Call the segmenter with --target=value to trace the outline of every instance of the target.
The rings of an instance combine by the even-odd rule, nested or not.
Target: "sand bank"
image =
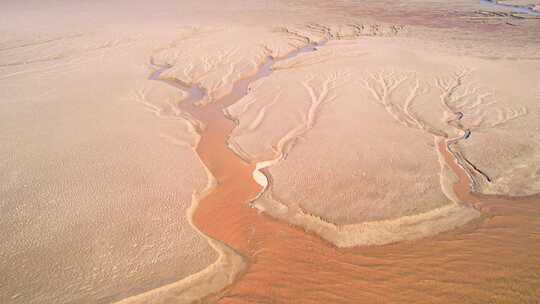
[[[0,62],[2,145],[1,179],[2,229],[9,232],[1,241],[2,301],[12,303],[91,301],[110,302],[138,294],[126,302],[189,301],[220,290],[209,298],[235,302],[288,302],[385,301],[446,302],[463,298],[534,301],[538,286],[534,235],[538,229],[534,197],[518,201],[517,205],[498,199],[476,204],[476,208],[497,219],[466,227],[466,235],[449,233],[424,240],[379,247],[339,250],[314,235],[268,217],[245,204],[260,194],[261,187],[251,179],[256,165],[243,162],[224,145],[234,124],[221,119],[215,126],[192,126],[196,113],[187,113],[181,105],[186,93],[148,79],[153,63],[172,66],[168,76],[188,84],[197,82],[209,93],[205,104],[233,92],[233,102],[239,98],[232,85],[255,71],[268,55],[278,57],[311,41],[350,39],[304,56],[281,62],[271,78],[251,84],[251,93],[228,113],[240,117],[231,143],[244,159],[280,161],[270,168],[270,185],[288,194],[290,169],[301,164],[291,183],[298,186],[284,205],[291,215],[314,215],[324,220],[313,226],[330,230],[358,223],[382,222],[384,226],[368,237],[343,239],[341,244],[352,245],[383,237],[383,243],[426,236],[461,225],[478,214],[456,203],[476,199],[455,195],[449,186],[453,179],[434,144],[433,137],[452,138],[470,133],[470,140],[451,147],[473,165],[462,163],[476,180],[476,191],[525,195],[537,191],[534,169],[537,147],[531,127],[538,118],[528,88],[535,86],[538,29],[531,20],[474,11],[469,1],[437,2],[424,1],[415,5],[381,8],[380,3],[339,1],[299,3],[235,2],[224,6],[216,1],[189,2],[165,1],[146,6],[125,1],[77,3],[44,2],[2,4]],[[374,182],[355,184],[370,189],[363,208],[333,208],[329,203],[359,201],[359,191],[325,191],[313,199],[321,179],[341,190],[347,173],[359,182],[364,165]],[[220,182],[200,203],[192,222],[209,236],[201,236],[186,216],[196,191],[203,188],[207,177],[200,159]],[[453,106],[448,93],[457,84],[470,83],[476,98]],[[426,29],[414,33],[398,24],[450,27],[460,42]],[[424,40],[420,47],[415,40],[361,39],[370,45],[356,45],[355,39],[366,36],[391,36],[407,33]],[[382,151],[381,137],[396,144],[370,161],[365,144]],[[382,94],[385,83],[399,81],[405,77],[392,99]],[[482,157],[486,146],[501,148],[492,162]],[[370,133],[356,120],[372,118],[378,133]],[[495,34],[484,36],[464,34],[465,29],[488,29]],[[499,62],[476,58],[468,53],[481,50],[484,57],[507,58]],[[419,77],[418,100],[407,99],[416,82],[413,74]],[[337,162],[333,149],[342,145],[343,159]],[[493,48],[478,44],[479,38],[494,41]],[[496,97],[496,107],[484,96],[486,90]],[[389,222],[413,224],[411,231]],[[209,117],[223,117],[218,106]],[[354,116],[339,126],[345,113]],[[435,90],[423,94],[426,82]],[[285,115],[271,126],[280,110]],[[503,70],[509,79],[494,77]],[[402,185],[392,174],[404,175]],[[311,165],[320,165],[323,170],[315,173]],[[481,145],[476,135],[486,132]],[[250,144],[256,133],[261,143]],[[389,189],[387,198],[378,187]],[[390,284],[373,283],[374,277]],[[369,285],[381,293],[364,290]],[[511,43],[513,49],[498,46]],[[235,285],[224,289],[236,277]],[[488,174],[490,183],[481,181]]]
[[[338,245],[378,244],[430,235],[459,226],[478,216],[478,212],[460,205],[441,185],[448,185],[446,173],[442,171],[437,150],[432,141],[463,136],[467,132],[467,139],[459,142],[456,147],[471,164],[468,168],[474,179],[475,190],[480,192],[519,195],[535,194],[540,191],[536,182],[538,149],[535,127],[523,128],[523,124],[536,125],[536,100],[526,89],[537,85],[531,76],[538,67],[534,60],[517,65],[514,61],[494,62],[477,58],[423,52],[422,44],[400,43],[398,38],[365,38],[355,42],[331,42],[317,51],[276,65],[271,76],[253,85],[251,93],[227,110],[240,123],[233,132],[229,144],[244,158],[262,161],[258,167],[267,167],[272,182],[265,194],[253,204],[259,209],[315,232]],[[487,145],[480,140],[485,133],[494,133],[490,138],[497,143],[489,158],[483,157]],[[521,146],[500,135],[523,132]],[[510,161],[503,149],[513,149],[515,154]],[[493,70],[503,71],[504,78],[499,74],[494,78]],[[472,147],[478,147],[477,157],[468,157],[474,153]],[[453,119],[459,112],[462,117],[458,123]],[[264,187],[266,182],[259,176],[259,183]],[[490,175],[489,182],[479,172]],[[401,60],[405,55],[407,62]]]
[[[93,3],[41,1],[2,4],[0,27],[0,112],[2,128],[0,190],[2,213],[0,225],[6,233],[0,238],[2,262],[1,303],[70,302],[76,301],[111,302],[181,280],[206,269],[198,278],[214,275],[210,292],[229,283],[242,264],[236,258],[226,259],[226,247],[216,252],[219,242],[210,243],[191,226],[187,214],[193,199],[193,193],[203,188],[207,179],[204,168],[194,150],[200,139],[192,120],[177,106],[188,94],[159,82],[147,80],[153,68],[149,62],[177,44],[183,47],[192,46],[195,53],[208,47],[207,64],[219,58],[218,44],[208,42],[221,36],[232,41],[248,32],[247,40],[262,33],[267,37],[289,36],[271,26],[254,29],[240,28],[221,22],[247,8],[242,5],[231,5],[215,14],[216,2],[178,4],[175,0],[148,5],[121,1]],[[269,51],[264,44],[243,44],[227,51],[228,55],[239,51],[246,61],[235,59],[223,72],[240,69],[229,76],[219,75],[226,83],[215,84],[216,77],[207,76],[210,89],[226,88],[240,76],[250,73]],[[248,13],[239,18],[247,22],[275,19],[271,10],[280,8],[277,4],[269,7],[263,1],[251,3],[253,9],[266,10],[264,19]],[[210,39],[197,50],[197,42],[184,40],[200,37],[207,32]],[[286,51],[296,46],[295,41],[285,39],[279,43]],[[192,299],[204,294],[188,292],[183,298]],[[217,76],[211,68],[203,70]]]
[[[183,96],[161,85],[147,82],[149,70],[147,64],[149,47],[146,41],[115,41],[113,37],[103,34],[46,38],[19,41],[2,52],[0,112],[2,128],[0,191],[2,210],[0,225],[5,233],[0,240],[2,279],[0,295],[3,303],[74,302],[109,302],[172,282],[203,270],[218,258],[217,254],[189,224],[186,213],[191,204],[193,191],[205,187],[206,175],[193,149],[199,138],[190,123],[168,109]]]

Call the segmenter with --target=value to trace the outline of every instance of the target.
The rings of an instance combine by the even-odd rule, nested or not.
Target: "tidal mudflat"
[[[1,4],[0,39],[0,228],[5,232],[0,238],[0,303],[315,303],[538,303],[540,290],[540,20],[534,15],[535,1],[498,1],[497,5],[471,1],[356,2],[352,1],[217,1],[138,3],[118,0],[109,2],[47,1]]]

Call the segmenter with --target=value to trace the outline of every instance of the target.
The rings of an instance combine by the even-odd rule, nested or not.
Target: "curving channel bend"
[[[179,105],[190,118],[204,126],[199,129],[200,137],[196,152],[215,180],[214,187],[200,200],[192,219],[194,224],[210,238],[223,243],[242,256],[247,265],[226,287],[205,297],[202,302],[237,303],[457,303],[467,298],[472,303],[485,303],[492,299],[503,303],[515,301],[519,297],[520,303],[532,303],[540,297],[540,198],[536,196],[518,199],[470,194],[470,178],[451,149],[457,140],[440,140],[437,147],[451,170],[456,174],[455,193],[461,200],[471,204],[483,213],[482,218],[459,229],[421,240],[378,246],[346,248],[337,248],[314,234],[308,233],[297,227],[276,220],[249,207],[249,203],[260,194],[266,181],[254,163],[246,162],[228,148],[227,140],[236,124],[224,115],[224,109],[247,94],[250,83],[272,74],[272,65],[278,60],[283,60],[315,50],[317,45],[311,44],[280,59],[268,58],[255,75],[237,82],[230,94],[215,102],[202,106],[195,104],[204,97],[205,91],[196,85],[189,85],[173,79],[162,78],[162,74],[170,66],[157,66],[151,77],[190,92],[190,97]],[[465,132],[464,139],[471,134]]]

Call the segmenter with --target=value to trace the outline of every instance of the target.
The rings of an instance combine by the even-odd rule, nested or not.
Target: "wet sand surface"
[[[310,22],[352,23],[354,38],[389,34],[379,22],[396,23],[390,29],[419,39],[496,60],[501,58],[538,60],[538,27],[533,18],[481,11],[480,2],[415,1],[391,6],[381,2],[322,1],[288,1],[269,6],[269,1],[231,2],[204,1],[198,2],[165,0],[145,5],[121,0],[82,6],[57,0],[2,5],[0,61],[2,117],[3,154],[0,177],[9,176],[7,185],[14,194],[10,204],[26,212],[8,211],[0,215],[6,226],[4,239],[24,245],[5,256],[1,246],[0,303],[109,303],[119,300],[131,303],[540,303],[540,196],[514,198],[471,194],[471,180],[452,155],[453,144],[440,139],[438,148],[460,180],[455,186],[458,197],[482,212],[483,216],[463,227],[428,238],[385,245],[338,248],[317,235],[263,213],[250,205],[264,190],[252,177],[257,164],[243,159],[229,149],[232,131],[238,124],[223,111],[246,95],[256,80],[271,75],[272,57],[251,76],[238,82],[269,53],[279,56],[316,38],[332,34],[332,28]],[[494,147],[514,145],[503,138],[485,147],[486,157],[504,162],[512,160],[508,153],[495,156]],[[538,134],[533,115],[521,125],[503,128],[513,137],[531,141],[531,137],[515,133],[520,126]],[[148,79],[149,57],[168,64],[160,66],[151,61],[153,80],[161,79],[161,71],[183,80],[163,79],[170,87]],[[217,182],[202,200],[198,199],[206,180],[199,158]],[[228,246],[245,259],[241,267],[224,258]],[[57,202],[58,208],[43,207],[43,213],[33,213],[41,204]],[[283,98],[293,103],[301,100],[289,91]],[[178,90],[189,97],[177,107]],[[335,39],[347,38],[347,31],[337,30]],[[305,37],[303,23],[316,31]],[[222,96],[234,82],[232,93],[216,100],[213,96]],[[309,46],[287,56],[302,56]],[[199,107],[192,102],[203,101],[216,101]],[[535,168],[535,161],[526,159],[528,168]],[[0,186],[0,206],[6,201]],[[196,71],[188,74],[191,62]],[[263,24],[264,30],[251,28]],[[24,219],[12,225],[12,219]]]
[[[313,234],[260,213],[248,204],[263,190],[251,177],[256,165],[245,162],[228,148],[227,139],[234,126],[234,122],[226,118],[222,110],[247,93],[249,83],[270,73],[271,60],[254,76],[236,84],[232,94],[207,106],[195,107],[186,103],[181,107],[206,126],[202,132],[197,152],[217,181],[215,189],[202,199],[194,215],[194,223],[210,237],[222,241],[247,259],[248,267],[233,285],[219,293],[206,298],[205,301],[223,303],[453,303],[538,303],[540,296],[540,219],[537,215],[540,210],[540,198],[536,196],[514,199],[491,196],[479,196],[470,193],[469,177],[456,161],[451,151],[452,142],[440,140],[438,148],[445,157],[448,165],[460,179],[453,188],[460,199],[471,204],[484,214],[482,218],[457,230],[421,240],[380,246],[340,249]]]

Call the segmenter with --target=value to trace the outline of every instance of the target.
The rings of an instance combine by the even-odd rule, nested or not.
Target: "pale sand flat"
[[[251,93],[227,111],[240,122],[229,143],[245,158],[261,160],[260,167],[268,167],[273,183],[268,190],[254,205],[264,211],[318,233],[338,245],[378,244],[426,236],[458,226],[479,215],[476,211],[459,206],[448,189],[440,186],[450,184],[441,170],[433,138],[460,138],[467,129],[472,132],[471,137],[458,146],[465,156],[472,155],[470,160],[476,167],[469,168],[475,179],[476,191],[487,193],[528,195],[540,192],[537,175],[540,144],[536,139],[538,124],[536,97],[526,90],[536,84],[533,76],[539,64],[531,61],[518,64],[512,61],[493,62],[472,57],[456,57],[440,52],[436,55],[422,51],[422,44],[399,47],[398,38],[365,38],[357,42],[330,43],[316,52],[276,66],[274,74],[254,85]],[[521,145],[515,148],[513,158],[509,159],[507,152],[492,150],[489,158],[484,157],[486,145],[481,139],[482,134],[495,132],[496,150],[515,147],[511,138],[502,136],[506,128],[508,135],[523,132]],[[459,125],[447,122],[458,112],[464,113]],[[488,170],[491,182],[485,183],[478,173]],[[264,187],[268,182],[257,172],[257,179]],[[416,226],[413,233],[403,227]],[[445,95],[448,90],[456,91],[450,96]],[[530,124],[530,128],[523,128],[521,124]]]
[[[269,55],[278,57],[310,41],[323,41],[330,33],[333,39],[353,39],[373,35],[391,36],[405,31],[402,26],[383,26],[369,15],[378,11],[382,21],[427,25],[455,22],[462,29],[473,26],[495,26],[502,37],[509,28],[504,18],[476,19],[471,1],[427,2],[381,10],[378,2],[357,4],[328,2],[333,10],[327,10],[324,2],[271,3],[267,1],[231,2],[225,8],[220,1],[181,2],[175,1],[133,5],[131,1],[118,0],[105,3],[86,3],[45,1],[2,3],[0,26],[0,117],[2,144],[0,148],[0,188],[2,215],[0,222],[5,237],[0,238],[1,268],[4,281],[0,281],[0,303],[26,303],[88,301],[110,302],[163,286],[133,299],[141,301],[164,301],[171,295],[186,302],[223,288],[245,265],[231,250],[200,235],[189,223],[194,191],[202,190],[209,179],[192,148],[199,141],[191,120],[174,105],[186,94],[148,79],[151,70],[149,62],[153,56],[158,64],[174,64],[169,76],[204,85],[212,99],[228,93],[233,82],[250,74]],[[538,156],[535,108],[527,89],[538,86],[534,81],[538,65],[533,61],[505,61],[499,65],[472,60],[479,69],[470,75],[471,79],[498,91],[496,100],[511,111],[499,111],[487,124],[496,124],[515,115],[511,123],[475,132],[473,138],[458,147],[463,155],[491,177],[494,183],[477,183],[477,192],[523,195],[539,191],[534,164]],[[245,136],[235,147],[244,157],[278,160],[292,145],[286,144],[301,134],[320,145],[317,122],[327,106],[324,96],[333,98],[333,83],[343,80],[344,71],[328,73],[325,63],[343,56],[342,66],[368,71],[350,57],[364,58],[366,46],[351,46],[352,52],[334,53],[332,47],[282,66],[284,70],[304,69],[315,77],[300,73],[267,81],[282,89],[271,91],[265,82],[255,85],[256,97],[249,120],[239,119]],[[436,233],[468,221],[474,212],[450,207],[449,175],[440,169],[432,138],[397,126],[398,141],[409,138],[426,161],[426,190],[434,200],[413,202],[425,214],[456,214],[447,224],[426,233],[412,230],[407,234],[415,238]],[[538,58],[539,48],[491,36],[493,45],[508,44],[515,48],[485,47],[475,35],[465,36],[459,31],[461,55],[475,50],[485,57]],[[329,224],[331,237],[339,216],[315,201],[304,202],[291,198],[299,204],[298,215],[323,213],[326,222],[313,221],[315,229]],[[456,48],[454,40],[426,29],[411,33],[440,47],[422,45],[422,49],[435,49],[438,54],[449,53],[439,45]],[[538,28],[525,20],[511,20],[520,24],[512,39],[535,39]],[[270,133],[266,122],[290,105],[280,104],[283,100],[298,102]],[[270,169],[277,182],[287,182],[287,160]],[[439,128],[445,124],[427,108],[417,108],[425,121]],[[248,144],[250,133],[264,130],[265,141],[254,145]],[[347,246],[360,243],[354,228],[340,244]],[[415,212],[404,207],[398,211],[386,209],[390,219]],[[403,62],[403,49],[389,51],[396,67]],[[365,220],[377,215],[354,214],[342,222],[355,224],[354,216]],[[499,148],[492,159],[483,157],[486,146]],[[380,119],[388,124],[397,123],[379,108]],[[416,70],[418,62],[411,60],[405,71]],[[308,176],[309,163],[304,163],[301,180]],[[322,17],[340,22],[330,25],[319,22]],[[388,45],[373,46],[383,56]],[[381,64],[373,64],[369,73],[379,72]],[[495,77],[502,68],[509,79]],[[391,39],[389,45],[410,43]],[[293,148],[289,157],[301,159]],[[453,136],[459,131],[452,127],[447,133]],[[357,95],[356,86],[346,94]],[[427,72],[428,79],[441,74]],[[437,7],[437,19],[430,15]],[[396,162],[409,161],[405,155]],[[393,233],[394,240],[405,238]],[[326,123],[335,126],[331,116]],[[533,138],[523,142],[516,138]],[[438,181],[443,189],[435,189]]]

